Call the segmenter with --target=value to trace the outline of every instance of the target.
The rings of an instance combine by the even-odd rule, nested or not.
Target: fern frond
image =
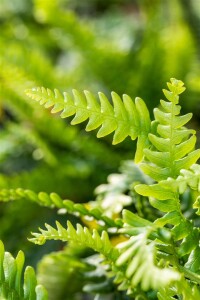
[[[179,117],[180,110],[179,101],[179,95],[186,89],[183,86],[183,82],[175,79],[171,79],[171,83],[168,83],[169,90],[163,90],[164,93],[169,102],[162,100],[160,101],[162,109],[156,108],[154,111],[155,120],[157,125],[157,134],[149,133],[149,139],[154,148],[150,149],[144,149],[145,155],[149,163],[141,164],[141,167],[145,173],[157,181],[165,180],[169,177],[176,178],[180,173],[180,169],[187,169],[197,161],[200,156],[200,150],[193,150],[196,142],[195,131],[187,129],[183,126],[192,118],[192,114],[187,114]],[[190,136],[190,138],[186,140]]]
[[[161,182],[159,183],[164,187],[169,188],[172,190],[177,191],[181,194],[183,194],[186,190],[189,186],[189,188],[198,192],[200,192],[200,167],[198,164],[194,164],[188,169],[184,169],[180,170],[180,174],[176,179],[170,178]]]
[[[47,224],[45,225],[48,230],[39,229],[41,233],[31,233],[35,237],[28,239],[32,242],[36,244],[42,245],[48,240],[60,240],[64,242],[68,241],[72,241],[81,245],[85,247],[88,247],[104,255],[108,260],[115,261],[118,256],[118,250],[112,246],[106,231],[103,231],[100,236],[98,232],[95,228],[91,233],[87,227],[83,227],[79,224],[77,224],[77,228],[75,229],[72,224],[68,220],[67,225],[67,230],[58,222],[56,222],[57,229],[53,228],[53,227]]]
[[[31,90],[26,90],[26,94],[30,97],[46,107],[47,108],[54,106],[51,111],[53,113],[61,112],[61,117],[64,118],[75,115],[70,124],[75,125],[81,123],[87,120],[89,120],[86,127],[86,131],[94,130],[100,127],[96,136],[100,138],[114,132],[113,144],[121,143],[127,136],[130,136],[132,140],[138,139],[136,157],[136,161],[140,161],[143,156],[143,150],[147,145],[148,139],[148,135],[150,131],[150,119],[148,110],[142,99],[136,97],[135,104],[128,95],[123,95],[123,102],[119,95],[113,92],[112,95],[113,107],[107,98],[103,93],[99,93],[99,101],[95,98],[93,94],[87,91],[81,93],[76,90],[73,90],[73,96],[66,92],[62,95],[57,89],[53,93],[50,89],[40,88],[36,88]]]
[[[67,230],[57,222],[57,229],[54,228],[47,224],[46,225],[47,230],[40,229],[40,233],[33,233],[34,238],[31,238],[30,241],[40,245],[44,244],[47,240],[52,240],[72,241],[86,247],[89,247],[103,255],[113,266],[112,274],[116,277],[114,281],[115,283],[119,284],[119,290],[123,289],[122,287],[127,286],[131,290],[139,284],[141,284],[143,290],[147,290],[151,288],[157,288],[172,281],[175,281],[179,279],[179,273],[169,268],[161,269],[154,264],[155,256],[154,242],[149,242],[146,235],[146,232],[130,238],[129,240],[123,243],[119,244],[117,248],[112,247],[106,232],[102,231],[101,237],[95,229],[91,234],[88,229],[82,227],[79,223],[76,230],[69,221]]]
[[[53,208],[63,209],[67,211],[66,212],[77,215],[77,214],[83,217],[92,217],[93,219],[100,220],[104,222],[106,226],[113,227],[120,227],[121,223],[120,219],[116,220],[116,221],[102,214],[100,207],[95,207],[89,210],[86,205],[78,203],[74,203],[73,201],[67,199],[63,200],[58,194],[54,193],[49,193],[43,192],[35,193],[34,191],[27,189],[17,188],[19,189],[0,189],[0,201],[6,202],[10,201],[14,201],[22,199],[28,200],[36,203],[42,206]]]
[[[4,299],[27,300],[25,299],[36,300],[47,300],[48,296],[46,291],[42,285],[37,285],[37,281],[36,278],[35,273],[32,267],[27,266],[23,275],[24,258],[24,254],[21,250],[15,259],[9,252],[5,252],[3,243],[0,240],[0,296]],[[24,278],[22,280],[22,275]]]
[[[173,225],[172,232],[174,241],[182,241],[178,251],[180,256],[188,255],[191,251],[196,249],[198,245],[199,235],[198,229],[194,227],[192,223],[183,216],[180,205],[179,192],[184,192],[187,186],[198,189],[198,168],[195,167],[195,163],[200,156],[200,150],[196,150],[192,151],[196,142],[195,131],[187,130],[184,126],[192,116],[189,114],[179,117],[180,107],[178,104],[179,100],[179,94],[184,91],[183,82],[171,78],[171,83],[168,83],[169,91],[165,90],[163,91],[169,102],[161,100],[162,112],[159,108],[154,111],[157,129],[157,133],[153,134],[149,134],[149,139],[153,145],[152,149],[143,149],[148,162],[141,164],[143,171],[159,183],[151,185],[144,185],[142,184],[135,186],[135,191],[141,195],[149,197],[151,205],[157,209],[165,213],[163,216],[155,221],[156,226],[164,227],[167,223]],[[186,143],[186,137],[190,137],[188,141]]]
[[[176,270],[172,268],[166,267],[163,269],[157,266],[159,259],[158,260],[156,240],[154,240],[157,235],[157,230],[154,224],[124,209],[123,214],[124,226],[119,231],[130,236],[128,240],[117,245],[117,247],[120,251],[120,255],[116,262],[116,266],[123,266],[125,270],[126,277],[130,282],[132,287],[136,287],[140,283],[142,290],[157,289],[160,287],[167,286],[171,281],[176,281],[180,278],[180,274]],[[165,240],[170,238],[167,232],[163,235]],[[122,279],[122,286],[128,283]],[[119,284],[119,278],[118,281]]]

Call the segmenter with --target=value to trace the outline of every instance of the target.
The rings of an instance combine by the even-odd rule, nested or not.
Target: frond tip
[[[38,87],[24,92],[31,98],[37,101],[46,108],[53,107],[51,111],[53,113],[61,112],[61,118],[65,118],[75,115],[71,122],[72,126],[88,120],[86,131],[94,130],[100,127],[97,133],[97,137],[100,138],[114,132],[113,145],[122,142],[126,137],[130,136],[132,140],[138,139],[137,151],[136,156],[136,161],[140,161],[143,156],[143,149],[147,144],[148,138],[148,134],[150,131],[150,124],[151,124],[148,110],[143,100],[136,97],[135,104],[128,95],[123,95],[122,100],[117,93],[113,92],[111,93],[113,106],[102,92],[98,94],[98,101],[91,92],[87,91],[81,93],[76,90],[73,90],[73,96],[65,91],[62,95],[56,88],[53,93],[52,90]]]

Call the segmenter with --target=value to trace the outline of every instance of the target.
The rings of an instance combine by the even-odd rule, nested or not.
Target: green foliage
[[[0,289],[0,293],[1,299],[5,299],[12,300],[16,299],[23,300],[21,299],[40,300],[44,300],[48,299],[47,293],[42,285],[37,285],[36,277],[33,268],[28,266],[23,273],[24,260],[24,255],[21,250],[15,259],[9,252],[5,252],[3,243],[0,240],[0,280],[1,284]]]
[[[0,39],[0,163],[0,202],[0,215],[1,219],[0,234],[6,248],[13,253],[21,249],[26,252],[28,264],[35,265],[42,255],[62,248],[61,244],[48,242],[36,251],[34,245],[25,241],[29,231],[47,222],[52,230],[55,219],[59,221],[65,234],[65,242],[70,238],[64,225],[67,218],[73,223],[75,244],[67,242],[64,251],[50,253],[42,259],[38,272],[38,281],[46,286],[51,300],[61,299],[80,300],[84,298],[106,299],[199,299],[200,254],[199,249],[200,204],[199,185],[200,172],[198,162],[199,150],[195,150],[196,132],[190,128],[198,127],[199,120],[200,72],[199,47],[199,12],[197,1],[176,0],[162,1],[133,1],[114,0],[110,1],[45,0],[1,0],[0,5],[1,34]],[[185,114],[187,109],[195,114],[191,122],[191,114],[180,115],[179,94],[185,90],[181,81],[172,80],[164,92],[167,101],[162,100],[158,108],[153,111],[161,95],[161,87],[170,76],[181,78],[186,84],[188,93],[183,94],[182,108]],[[112,248],[119,255],[113,260],[93,252],[102,253],[95,243],[102,239],[102,232],[106,232]],[[46,110],[23,94],[25,89],[45,106]],[[81,240],[79,230],[84,237],[84,227],[88,228],[90,245]],[[94,187],[105,181],[108,175],[108,182],[95,188],[96,199],[92,201]],[[114,173],[122,158],[124,162],[118,174]],[[111,148],[109,132],[114,134],[113,141],[116,146]],[[76,255],[79,247],[83,250],[84,256]],[[49,89],[39,88],[33,91],[32,86],[45,86]],[[87,271],[91,260],[95,270]],[[139,97],[132,101],[135,94],[145,99],[145,104]],[[117,91],[112,97],[108,97],[110,90]],[[138,143],[133,163],[133,155],[136,145],[134,139]],[[56,112],[52,118],[49,108]],[[94,137],[96,131],[98,137],[105,137],[99,140]],[[91,92],[77,92],[88,88]],[[75,227],[78,218],[81,227]],[[99,90],[104,92],[94,97]],[[73,126],[69,126],[71,116]],[[190,130],[186,128],[188,121]],[[74,92],[69,92],[73,86]]]
[[[38,265],[37,277],[39,282],[46,286],[49,293],[49,299],[55,299],[59,300],[66,299],[77,299],[73,297],[75,293],[80,290],[80,287],[83,287],[85,281],[87,282],[85,278],[85,273],[91,271],[91,268],[78,254],[74,255],[65,249],[64,250],[45,255]],[[70,285],[68,284],[70,281]]]
[[[86,226],[79,223],[75,226],[67,220],[67,228],[57,221],[55,229],[52,225],[46,224],[46,229],[39,229],[40,233],[33,233],[33,237],[28,240],[41,246],[49,240],[58,240],[68,243],[67,249],[73,244],[73,251],[79,247],[86,250],[88,259],[90,258],[89,248],[102,256],[102,260],[96,260],[98,271],[101,266],[107,266],[104,270],[104,281],[97,284],[88,282],[84,274],[87,268],[83,263],[82,275],[86,280],[82,286],[83,291],[100,295],[111,293],[115,286],[119,297],[123,297],[126,293],[131,299],[143,296],[155,298],[157,293],[158,299],[197,299],[200,295],[198,285],[200,281],[199,272],[199,259],[200,255],[199,240],[199,227],[194,225],[193,221],[189,220],[183,210],[182,198],[190,188],[190,196],[195,192],[196,201],[191,204],[191,209],[197,208],[199,214],[199,166],[196,162],[200,156],[200,150],[194,150],[196,141],[195,130],[188,129],[184,126],[191,118],[191,114],[180,115],[179,95],[185,90],[182,82],[173,78],[168,85],[169,90],[162,90],[168,101],[161,100],[161,108],[154,110],[155,121],[150,122],[147,108],[142,104],[147,121],[142,120],[142,114],[128,96],[123,99],[129,99],[134,114],[128,119],[133,121],[124,128],[123,138],[130,135],[130,128],[134,129],[137,134],[134,138],[139,138],[145,134],[145,143],[139,151],[139,157],[142,162],[138,162],[138,147],[135,156],[136,164],[127,162],[121,174],[112,174],[108,179],[108,184],[99,186],[96,190],[98,196],[96,202],[91,201],[84,204],[75,204],[69,200],[64,200],[56,193],[47,194],[43,192],[37,193],[31,190],[17,189],[3,189],[0,194],[0,200],[5,201],[25,199],[36,202],[40,205],[52,208],[58,208],[60,212],[77,215]],[[29,96],[47,107],[53,106],[52,113],[63,111],[64,117],[76,114],[71,123],[82,122],[89,118],[89,123],[93,129],[99,126],[108,126],[112,116],[116,123],[122,121],[120,111],[125,112],[126,106],[126,101],[122,102],[120,98],[114,94],[113,99],[113,108],[104,96],[100,95],[100,103],[88,92],[84,95],[74,90],[74,99],[67,93],[63,96],[56,91],[54,95],[50,90],[38,88],[27,92]],[[63,253],[52,254],[52,257],[62,259],[72,265],[70,273],[65,270],[65,279],[69,280],[71,272],[76,269],[76,259],[70,258]],[[108,114],[100,113],[106,102],[109,108]],[[51,280],[47,275],[48,279],[43,281],[50,291],[47,280]],[[144,124],[145,132],[142,127],[137,127],[136,124]],[[58,275],[53,281],[61,282]],[[129,210],[125,210],[122,206],[129,206]],[[44,269],[41,278],[45,278]],[[150,207],[145,204],[149,201]],[[105,134],[111,133],[105,130]],[[75,290],[71,295],[74,297]]]

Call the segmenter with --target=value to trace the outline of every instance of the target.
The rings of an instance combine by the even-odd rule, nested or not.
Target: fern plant
[[[94,295],[94,299],[147,299],[174,299],[195,300],[200,298],[200,253],[199,240],[200,236],[198,219],[200,208],[200,169],[198,162],[200,155],[200,149],[195,150],[196,138],[196,131],[186,127],[193,114],[180,115],[179,95],[186,90],[182,81],[172,78],[168,84],[168,90],[163,90],[166,100],[160,100],[160,107],[154,109],[154,120],[150,120],[149,113],[144,101],[138,97],[134,102],[127,94],[121,99],[116,93],[112,93],[113,106],[104,94],[100,93],[98,99],[89,92],[81,93],[75,90],[72,95],[68,93],[61,94],[58,90],[53,91],[43,88],[36,88],[25,91],[28,96],[48,108],[52,107],[51,112],[60,114],[62,118],[74,116],[70,124],[75,125],[88,120],[86,131],[94,130],[100,127],[97,133],[97,137],[102,137],[114,132],[113,144],[119,143],[129,136],[132,140],[137,140],[137,147],[133,163],[127,163],[125,168],[120,175],[113,174],[109,178],[108,184],[97,188],[97,199],[83,204],[77,204],[54,193],[49,194],[42,192],[38,193],[20,188],[16,189],[4,189],[0,191],[0,200],[5,201],[25,199],[50,208],[57,208],[59,212],[68,215],[73,214],[81,220],[75,225],[68,220],[66,226],[57,221],[55,227],[49,224],[45,224],[45,229],[41,229],[28,240],[41,246],[49,240],[58,240],[67,243],[65,249],[59,253],[47,255],[42,265],[48,265],[48,258],[56,265],[58,258],[62,259],[62,268],[67,279],[80,266],[82,270],[79,274],[81,283],[80,288],[88,295]],[[39,268],[38,279],[51,291],[48,280],[52,280],[52,275],[45,273],[44,268]],[[58,300],[62,297],[66,299],[76,299],[77,287],[69,295],[61,296],[64,292],[56,293]],[[5,274],[6,268],[1,255],[1,272]],[[70,258],[70,252],[72,261],[69,273],[67,269]],[[48,299],[55,299],[52,290]],[[12,283],[12,273],[7,274]],[[34,294],[31,299],[40,299]],[[86,253],[77,255],[77,251]],[[101,274],[97,278],[93,274]],[[91,261],[96,262],[91,267]]]

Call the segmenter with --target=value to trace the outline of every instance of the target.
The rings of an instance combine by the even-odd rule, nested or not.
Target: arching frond
[[[53,93],[50,89],[40,88],[36,88],[31,90],[27,90],[26,94],[30,97],[46,107],[47,108],[54,106],[51,111],[53,113],[61,112],[61,117],[64,118],[75,115],[71,122],[72,126],[88,120],[88,123],[86,127],[86,131],[90,131],[99,128],[97,135],[98,139],[114,132],[113,144],[121,143],[127,136],[130,136],[132,140],[138,139],[136,157],[136,161],[140,161],[143,156],[143,150],[148,144],[148,135],[150,131],[150,119],[148,110],[142,99],[136,97],[135,104],[128,95],[123,95],[123,101],[119,96],[119,95],[113,92],[112,97],[113,107],[107,98],[103,93],[99,93],[99,101],[95,98],[93,94],[87,91],[81,93],[76,90],[73,90],[73,96],[66,92],[62,95],[57,89]]]

